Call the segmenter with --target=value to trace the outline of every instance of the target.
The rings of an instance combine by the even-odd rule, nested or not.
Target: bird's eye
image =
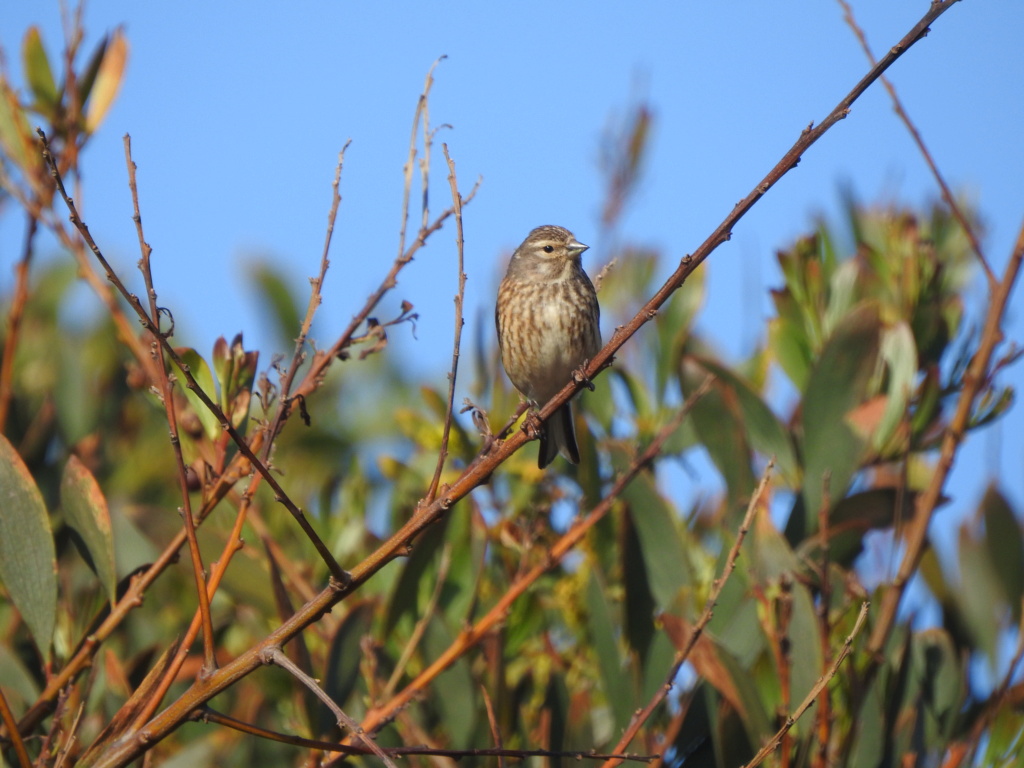
[[[553,252],[554,248],[550,245],[547,245],[543,247],[544,252],[549,254]]]

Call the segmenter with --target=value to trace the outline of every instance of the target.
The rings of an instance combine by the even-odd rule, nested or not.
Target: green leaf
[[[803,524],[803,536],[816,531],[818,514],[822,503],[825,476],[829,477],[830,498],[833,505],[844,496],[865,452],[867,440],[851,423],[852,412],[866,400],[869,382],[876,368],[880,343],[881,323],[875,305],[863,305],[847,316],[827,342],[808,380],[802,408],[802,454],[805,465],[803,496],[805,507],[803,521],[790,520],[790,526]],[[801,539],[790,535],[790,541]]]
[[[22,52],[25,75],[36,101],[36,109],[52,123],[57,115],[60,98],[38,27],[32,25],[27,31],[24,39]]]
[[[194,349],[186,348],[178,351],[182,362],[187,365],[194,379],[199,386],[214,403],[218,402],[218,394],[210,367],[205,360]],[[203,426],[206,436],[211,440],[216,440],[221,430],[220,423],[217,417],[203,402],[193,390],[183,386],[184,393],[193,410]],[[180,381],[184,386],[184,377]]]
[[[729,496],[728,507],[733,516],[742,514],[743,500],[748,497],[756,482],[752,467],[752,453],[746,437],[746,430],[735,395],[729,388],[716,382],[692,407],[689,417],[704,447],[724,479]],[[708,376],[701,365],[687,357],[681,368],[680,382],[684,395],[690,396]]]
[[[791,643],[791,657],[790,674],[791,678],[790,699],[793,704],[802,700],[813,687],[824,670],[824,664],[818,619],[810,591],[801,583],[795,581],[792,585],[791,598],[792,612],[787,633]]]
[[[1006,499],[994,486],[989,486],[979,507],[985,523],[985,540],[988,556],[991,562],[996,576],[1001,583],[1003,596],[1012,612],[1014,624],[1019,623],[1021,616],[1021,601],[1024,596],[1024,543],[1022,536],[1021,525]]]
[[[111,523],[106,500],[94,477],[76,456],[72,455],[65,466],[60,489],[61,506],[69,524],[78,532],[84,542],[99,580],[113,605],[116,600],[117,579],[114,546]]]
[[[617,633],[617,624],[596,567],[592,566],[586,594],[589,631],[593,649],[597,659],[608,704],[614,714],[616,731],[627,725],[635,707],[629,679],[618,644]]]
[[[1006,616],[1007,606],[1002,603],[1002,590],[986,545],[970,535],[966,524],[961,528],[959,540],[959,561],[961,580],[961,588],[953,592],[953,597],[964,619],[964,625],[975,648],[985,653],[994,669],[997,658],[997,648],[1001,618]]]
[[[370,634],[373,625],[374,605],[369,602],[363,602],[352,607],[338,627],[331,640],[328,654],[324,684],[324,689],[336,703],[345,711],[346,703],[352,694],[358,681],[363,655],[361,644],[364,637]],[[324,707],[324,714],[318,719],[322,726],[334,725],[333,715]]]
[[[247,271],[260,294],[260,298],[270,307],[270,318],[274,323],[273,330],[281,342],[292,343],[300,329],[302,321],[298,306],[287,282],[271,263],[257,262]]]
[[[49,658],[57,608],[56,554],[48,514],[41,494],[28,469],[17,452],[4,436],[0,434],[0,577],[12,601],[24,619],[42,655]]]
[[[439,710],[441,721],[446,724],[446,734],[451,740],[450,745],[456,749],[467,747],[473,735],[477,718],[483,711],[466,657],[462,656],[438,676],[431,688],[432,698]],[[425,659],[435,660],[450,646],[454,638],[440,617],[435,614],[428,623],[423,641]]]
[[[79,104],[85,104],[88,100],[97,77],[99,70],[104,58],[109,40],[109,36],[105,35],[97,45],[85,68],[80,73],[77,81],[78,87]]]
[[[659,398],[664,397],[667,382],[677,368],[686,341],[697,313],[703,304],[706,292],[707,269],[702,268],[691,274],[682,286],[659,312],[655,322],[658,344],[658,349],[656,357],[656,388]]]
[[[723,399],[732,404],[732,412],[746,432],[746,437],[752,447],[767,457],[774,457],[779,473],[791,487],[798,487],[800,473],[792,437],[787,429],[754,389],[743,379],[730,369],[715,361],[701,357],[694,357],[694,361],[717,377],[713,387],[720,390]]]
[[[943,629],[934,628],[913,635],[910,661],[911,669],[904,695],[903,710],[916,713],[918,723],[909,722],[906,727],[915,729],[915,737],[922,738],[929,753],[939,754],[943,752],[952,733],[963,704],[966,682],[960,660],[950,637]],[[906,723],[908,718],[898,718]]]
[[[642,472],[629,484],[623,494],[623,498],[631,507],[651,591],[658,606],[663,609],[673,605],[679,592],[692,582],[681,537],[675,523],[675,514],[658,491],[651,472]]]

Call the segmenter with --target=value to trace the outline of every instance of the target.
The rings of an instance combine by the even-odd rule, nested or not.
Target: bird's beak
[[[578,257],[590,247],[579,242],[574,239],[574,240],[567,244],[567,249],[572,257]]]

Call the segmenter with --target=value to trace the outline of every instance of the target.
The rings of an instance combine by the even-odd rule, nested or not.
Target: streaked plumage
[[[571,232],[559,226],[541,226],[532,231],[514,253],[499,289],[496,310],[496,323],[503,366],[511,382],[524,397],[541,407],[569,382],[574,371],[601,349],[599,322],[600,313],[596,291],[581,265],[581,254],[589,247],[578,242]],[[579,463],[579,458],[570,403],[566,404],[552,415],[542,428],[540,437],[539,466],[544,469],[559,452],[572,463]]]

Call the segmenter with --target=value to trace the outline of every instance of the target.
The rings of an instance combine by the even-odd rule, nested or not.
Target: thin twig
[[[499,750],[503,748],[503,743],[491,699],[485,686],[481,686],[481,692],[484,703],[490,729],[495,746]],[[504,768],[505,764],[504,756],[499,756],[498,764],[498,768]]]
[[[382,760],[388,768],[398,768],[393,762],[368,734],[366,734],[352,718],[348,716],[318,684],[315,680],[304,672],[275,645],[264,650],[262,657],[265,662],[274,664],[286,670],[322,701],[329,708],[336,719],[338,726],[346,728],[358,737],[372,753]]]
[[[0,722],[2,722],[8,734],[12,747],[20,768],[31,768],[32,762],[28,754],[15,720],[13,713],[3,692],[2,688],[0,688]]]
[[[839,668],[848,655],[854,639],[859,633],[866,619],[870,602],[863,602],[854,627],[846,638],[840,651],[835,661],[827,673],[821,676],[795,711],[788,717],[783,725],[776,733],[743,768],[754,768],[776,749],[792,727],[802,716],[837,673]]]
[[[950,189],[927,148],[918,130],[901,102],[891,81],[883,75],[880,79],[893,101],[894,110],[905,125],[940,188],[941,195],[965,233],[986,276],[990,290],[993,288],[996,278],[984,255],[979,241],[972,226],[956,201]],[[857,38],[869,62],[874,65],[876,61],[863,30],[856,21],[852,8],[846,0],[837,0],[844,12],[844,19]]]
[[[449,373],[448,399],[442,437],[436,468],[425,499],[428,504],[435,498],[440,479],[448,453],[448,445],[454,410],[454,400],[460,351],[461,335],[464,324],[463,311],[466,277],[464,270],[464,244],[461,195],[458,190],[455,165],[450,156],[447,144],[442,144],[444,154],[449,170],[448,178],[451,190],[456,227],[457,269],[457,293],[454,299],[455,305],[455,326],[451,369]]]
[[[167,372],[163,345],[157,344],[154,349],[158,365],[156,370],[173,452],[182,502],[181,510],[188,543],[202,624],[204,663],[200,678],[215,668],[213,628],[204,568],[197,538],[185,463],[181,448],[172,382]],[[152,278],[151,261],[152,249],[145,239],[140,209],[136,175],[136,166],[131,153],[131,137],[126,133],[123,140],[130,189],[133,207],[133,218],[136,228],[141,255],[138,265],[143,276],[149,301],[149,315],[157,324],[151,331],[158,337],[163,337],[159,326],[160,310],[157,304],[157,295]]]
[[[385,753],[392,757],[415,756],[460,758],[473,757],[523,758],[532,757],[561,758],[568,760],[602,760],[612,757],[639,762],[651,762],[657,756],[649,755],[616,755],[593,752],[534,750],[520,750],[503,748],[463,750],[442,749],[419,746],[381,748]],[[338,752],[347,755],[366,755],[371,753],[367,747],[303,738],[264,729],[204,707],[191,713],[189,719],[198,722],[213,722],[247,734],[282,743],[330,752]]]
[[[769,461],[756,488],[751,497],[743,519],[737,532],[736,538],[728,554],[722,575],[714,581],[702,614],[694,626],[682,648],[677,651],[672,667],[665,679],[665,683],[661,685],[649,702],[633,716],[629,725],[613,749],[616,752],[621,752],[632,742],[639,730],[661,704],[674,686],[674,682],[682,666],[686,661],[713,616],[713,611],[724,587],[735,568],[743,542],[761,502],[762,497],[768,485],[774,465],[774,461]],[[601,768],[613,768],[619,763],[611,760],[604,764]],[[707,379],[698,391],[706,390],[711,380]]]
[[[320,262],[319,276],[310,279],[311,287],[307,310],[296,339],[292,359],[282,379],[280,386],[280,402],[268,431],[270,438],[264,442],[263,458],[268,459],[275,438],[279,433],[290,411],[291,395],[291,387],[303,360],[306,341],[316,312],[322,302],[322,289],[330,263],[329,254],[336,221],[341,201],[340,183],[345,153],[351,143],[349,139],[338,153],[338,160],[332,185],[331,205],[328,213],[325,239]]]
[[[831,627],[830,614],[832,594],[830,576],[830,512],[832,504],[831,499],[831,473],[827,471],[822,480],[823,487],[820,507],[818,513],[819,536],[821,537],[820,588],[818,617],[823,666],[827,669],[831,661]],[[816,712],[818,746],[814,764],[816,768],[825,768],[829,765],[828,756],[832,720],[831,699],[827,687],[821,690],[820,706]]]
[[[197,612],[183,638],[179,644],[174,658],[169,661],[163,676],[131,725],[131,730],[136,731],[155,713],[170,687],[174,683],[204,620],[201,612]],[[232,530],[226,539],[220,558],[213,563],[212,571],[206,585],[208,600],[212,600],[235,553],[242,549],[242,528],[248,517],[247,513],[253,496],[260,483],[261,475],[254,475],[242,497]]]

